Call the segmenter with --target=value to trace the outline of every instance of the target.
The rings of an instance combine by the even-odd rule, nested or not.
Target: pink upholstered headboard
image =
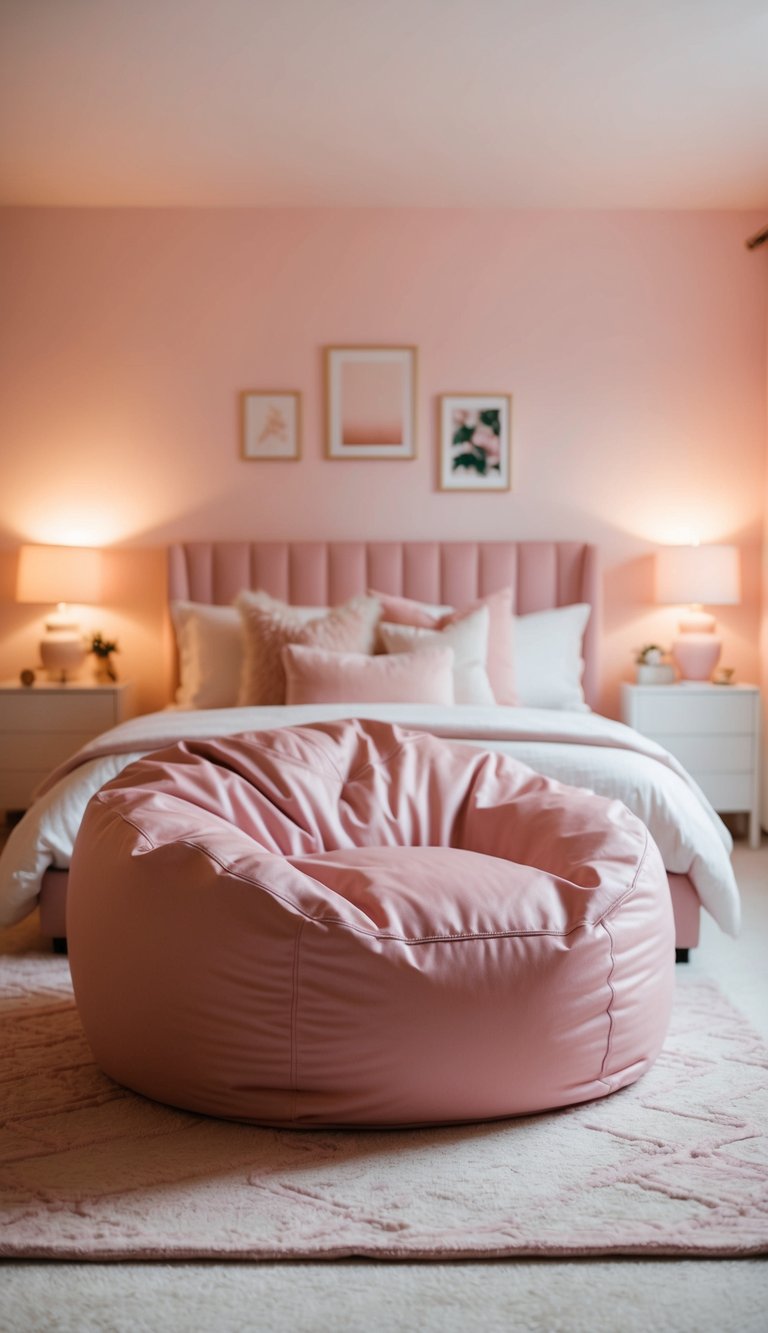
[[[225,606],[243,589],[261,589],[290,603],[305,605],[334,605],[371,588],[428,602],[462,606],[510,584],[514,590],[517,615],[578,602],[589,602],[593,609],[584,639],[584,691],[587,702],[597,708],[599,689],[600,587],[596,547],[585,543],[536,541],[442,542],[265,542],[225,541],[179,543],[168,548],[169,597]]]

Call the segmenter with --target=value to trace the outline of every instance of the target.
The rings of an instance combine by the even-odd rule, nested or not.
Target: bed
[[[79,823],[90,796],[133,759],[185,739],[227,735],[351,716],[374,718],[508,753],[549,777],[623,800],[647,824],[662,854],[672,894],[679,957],[698,943],[700,909],[704,907],[728,934],[738,933],[740,901],[730,862],[731,837],[699,789],[672,756],[631,729],[599,714],[600,580],[596,547],[579,542],[225,542],[173,544],[168,550],[168,590],[180,647],[168,693],[178,701],[169,709],[125,722],[91,743],[53,774],[8,840],[0,861],[0,924],[19,921],[39,904],[42,930],[55,941],[64,941],[67,870]],[[432,613],[434,626],[468,618],[468,611],[495,602],[509,588],[514,609],[512,642],[522,693],[515,704],[480,702],[470,693],[462,703],[391,701],[374,703],[338,701],[238,704],[221,688],[221,671],[190,693],[188,651],[181,630],[184,608],[197,608],[196,617],[227,625],[232,649],[233,599],[255,589],[292,607],[302,607],[307,620],[376,592],[396,605],[401,598]],[[224,665],[223,650],[213,666]]]

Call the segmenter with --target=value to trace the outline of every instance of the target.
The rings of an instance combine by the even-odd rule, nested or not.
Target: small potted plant
[[[113,682],[117,680],[117,673],[112,660],[112,654],[119,651],[117,642],[105,639],[99,631],[90,640],[89,650],[96,658],[96,666],[94,672],[94,677],[97,682],[104,684]]]
[[[651,643],[637,650],[635,655],[636,671],[636,679],[638,684],[668,684],[673,682],[675,678],[674,667],[667,661],[667,650],[655,643]]]

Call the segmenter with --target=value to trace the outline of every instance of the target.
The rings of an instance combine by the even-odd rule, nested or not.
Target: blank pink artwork
[[[341,367],[341,445],[346,446],[374,445],[402,447],[405,436],[404,406],[405,400],[404,369],[402,364],[394,361],[345,361]]]

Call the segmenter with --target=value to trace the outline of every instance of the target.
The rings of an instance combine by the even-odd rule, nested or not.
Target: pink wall
[[[618,680],[631,671],[631,648],[651,638],[669,639],[675,616],[649,604],[652,545],[693,528],[702,539],[738,541],[744,553],[745,602],[720,612],[728,660],[745,680],[758,677],[760,556],[765,488],[765,288],[759,262],[742,244],[766,219],[746,213],[249,210],[7,210],[0,212],[3,316],[0,351],[0,676],[12,676],[35,655],[37,609],[11,604],[15,550],[22,540],[113,542],[111,587],[96,627],[121,639],[123,672],[139,679],[144,707],[162,703],[162,548],[170,539],[201,537],[559,537],[597,540],[604,550],[606,711],[616,709]],[[417,344],[419,458],[409,462],[333,462],[323,459],[323,345],[357,343]],[[512,492],[493,495],[437,492],[435,449],[438,393],[477,391],[514,394]],[[244,463],[238,456],[238,392],[257,387],[303,391],[304,455],[300,462]]]

